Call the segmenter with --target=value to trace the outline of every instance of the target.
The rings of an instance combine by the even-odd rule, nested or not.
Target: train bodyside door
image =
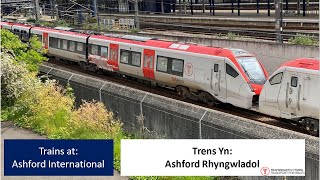
[[[155,79],[154,71],[155,57],[155,52],[154,50],[144,49],[143,64],[143,73],[145,78],[151,79]]]
[[[213,92],[214,95],[220,99],[218,100],[224,101],[221,99],[226,99],[226,87],[225,74],[225,70],[224,61],[222,62],[216,62],[212,65],[211,72],[211,80],[210,87]]]
[[[279,94],[279,104],[281,112],[281,117],[284,118],[291,119],[296,117],[301,108],[300,106],[301,102],[301,94],[302,90],[303,78],[297,73],[289,71],[286,71],[284,76],[284,80],[282,84],[281,91],[282,94]]]
[[[280,94],[280,90],[282,86],[283,77],[284,72],[277,72],[264,84],[263,89],[261,92],[260,97],[260,103],[261,110],[262,112],[267,114],[272,115],[279,117],[281,116],[280,110],[281,98]]]
[[[119,70],[118,62],[119,46],[118,44],[110,44],[110,51],[109,60],[106,62],[110,65],[111,65],[113,70]]]
[[[43,37],[42,41],[43,43],[43,47],[46,49],[48,49],[48,33],[44,32],[43,31],[43,36],[41,37]]]

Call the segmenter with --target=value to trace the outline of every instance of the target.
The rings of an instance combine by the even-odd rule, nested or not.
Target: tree
[[[5,52],[1,53],[1,106],[2,108],[12,106],[15,102],[27,88],[28,85],[27,80],[28,78],[33,77],[32,73],[28,72],[24,64],[17,63],[13,58],[13,57]]]
[[[32,37],[29,39],[29,43],[27,44],[22,43],[18,36],[9,31],[5,29],[1,29],[1,47],[2,51],[6,51],[14,56],[15,60],[26,63],[26,66],[28,70],[32,72],[36,72],[38,70],[38,66],[44,61],[48,59],[43,55],[47,52],[46,51],[43,47],[41,43],[36,35]]]

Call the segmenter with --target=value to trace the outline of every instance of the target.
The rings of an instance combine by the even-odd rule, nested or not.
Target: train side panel
[[[319,119],[319,103],[320,101],[318,93],[319,93],[319,71],[313,70],[309,70],[300,68],[288,67],[283,67],[278,69],[265,84],[260,96],[259,109],[262,113],[270,115],[287,119],[298,120],[303,117],[307,117],[317,119]]]
[[[57,58],[69,60],[75,62],[87,62],[86,55],[86,37],[84,36],[79,36],[66,34],[51,32],[49,32],[49,40],[48,55],[51,56],[57,57]]]
[[[227,98],[227,102],[235,106],[247,109],[250,109],[252,106],[252,100],[255,93],[250,89],[248,84],[234,64],[229,60],[230,61],[226,61],[226,83],[227,95],[226,93]]]
[[[119,66],[119,71],[120,71],[126,74],[130,74],[131,76],[138,77],[144,77],[143,70],[142,71],[143,63],[143,52],[144,52],[143,48],[134,46],[126,45],[122,45],[118,48],[120,49],[119,51],[120,59],[118,64]]]
[[[291,119],[299,119],[302,117],[309,117],[319,119],[319,97],[317,94],[317,90],[319,90],[318,84],[319,76],[319,71],[309,70],[299,68],[287,67],[284,72],[283,80],[281,84],[282,84],[279,95],[278,100],[282,118]]]
[[[110,43],[109,41],[101,40],[102,39],[89,38],[88,43],[88,58],[89,62],[97,65],[98,67],[98,68],[110,71],[112,71],[112,67],[107,65],[109,64],[107,63],[110,55]]]
[[[30,41],[29,40],[29,31],[31,27],[32,26],[18,25],[13,25],[12,28],[12,32],[17,35],[18,35],[20,39],[24,42]]]
[[[106,46],[109,50],[110,54],[110,44],[115,44],[119,45],[118,54],[119,73],[150,81],[171,87],[183,86],[188,88],[191,93],[208,92],[217,100],[224,103],[229,103],[236,106],[248,109],[252,107],[252,99],[255,94],[251,89],[241,73],[231,60],[223,57],[205,55],[167,49],[161,48],[157,48],[139,45],[134,45],[126,43],[121,43],[112,41],[89,38],[89,44],[92,44],[102,46]],[[99,66],[99,61],[104,61],[99,52],[95,50],[98,54],[94,54],[89,46],[89,59],[91,63],[97,64],[99,68],[110,70],[108,67],[108,63],[101,62]],[[146,53],[148,52],[153,52],[152,56]],[[153,76],[149,76],[150,72]]]
[[[4,28],[2,29],[6,29],[10,31],[11,31],[11,30],[13,23],[5,22],[1,22],[1,29]]]

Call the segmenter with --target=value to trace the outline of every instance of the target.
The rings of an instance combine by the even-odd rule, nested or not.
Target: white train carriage
[[[211,104],[217,101],[232,104],[236,106],[248,109],[252,107],[252,103],[259,94],[267,76],[266,72],[262,66],[254,56],[242,50],[236,49],[226,49],[175,43],[155,40],[148,38],[129,36],[123,36],[122,38],[92,35],[87,42],[89,46],[88,57],[90,62],[96,64],[99,68],[107,70],[114,71],[133,77],[150,81],[155,84],[172,87],[176,88],[181,95],[187,98],[194,94],[201,100]]]
[[[265,84],[260,95],[259,104],[259,109],[262,113],[282,118],[294,120],[298,121],[304,125],[305,125],[308,130],[318,130],[319,122],[320,101],[319,90],[320,89],[319,82],[320,78],[319,63],[319,59],[309,58],[302,58],[287,62],[284,64],[270,76],[269,80]]]
[[[11,31],[15,34],[18,35],[20,39],[24,42],[28,42],[30,37],[29,38],[29,33],[31,32],[29,32],[32,27],[32,26],[21,24],[15,24],[11,27]]]
[[[63,59],[79,63],[83,62],[85,63],[87,62],[86,55],[86,43],[88,36],[88,35],[78,33],[52,29],[37,27],[33,27],[31,30],[31,34],[35,34],[39,36],[42,40],[43,46],[44,48],[48,49],[48,56],[52,56],[56,58],[57,59]]]
[[[3,29],[7,29],[7,30],[11,31],[11,27],[15,24],[11,22],[1,22],[0,26],[1,30],[3,27]]]

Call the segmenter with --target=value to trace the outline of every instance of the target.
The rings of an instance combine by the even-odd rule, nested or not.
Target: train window
[[[132,65],[140,67],[141,63],[141,53],[136,52],[132,52]]]
[[[75,42],[73,41],[68,42],[70,43],[69,46],[69,50],[73,52],[75,51]]]
[[[61,39],[57,39],[58,43],[58,44],[57,48],[61,49],[61,42],[62,40]]]
[[[271,85],[280,84],[282,80],[283,73],[282,72],[275,75],[271,78],[270,79],[269,81]]]
[[[101,47],[101,57],[106,58],[108,57],[108,47]]]
[[[219,64],[214,64],[214,72],[218,72],[219,70]]]
[[[42,35],[37,35],[40,42],[42,42]]]
[[[293,76],[291,78],[291,86],[293,87],[297,87],[298,83],[298,78]]]
[[[99,55],[98,50],[98,46],[96,45],[91,45],[91,54],[95,55]]]
[[[183,72],[183,60],[173,59],[172,60],[172,71],[181,72]]]
[[[118,58],[117,60],[118,56],[118,50],[116,49],[111,49],[110,52],[110,59],[114,61],[118,61]]]
[[[129,52],[127,51],[121,50],[120,58],[120,62],[123,63],[128,64],[129,60]]]
[[[49,47],[56,48],[57,42],[55,42],[56,38],[50,37],[49,40]]]
[[[55,48],[59,48],[60,42],[60,40],[56,38],[50,37],[49,40],[49,47]]]
[[[168,58],[164,57],[158,56],[157,61],[157,71],[167,72]]]
[[[68,41],[66,40],[62,40],[62,49],[67,50],[68,48]]]
[[[144,67],[147,67],[147,64],[149,60],[149,56],[145,55],[144,58]]]
[[[77,42],[77,51],[82,52],[83,50],[83,43],[79,42]]]
[[[153,69],[153,61],[154,57],[152,56],[150,56],[150,59],[149,68]]]
[[[239,75],[237,71],[232,67],[228,64],[226,64],[226,73],[231,76],[235,78]]]

